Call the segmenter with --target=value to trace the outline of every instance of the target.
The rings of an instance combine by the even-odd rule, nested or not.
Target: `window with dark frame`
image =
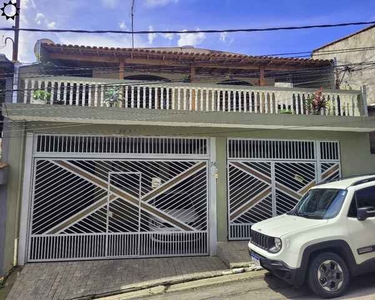
[[[348,216],[349,217],[357,217],[357,209],[362,207],[366,207],[370,206],[375,207],[375,186],[371,186],[373,187],[369,187],[356,191],[353,197],[352,202],[349,209]]]

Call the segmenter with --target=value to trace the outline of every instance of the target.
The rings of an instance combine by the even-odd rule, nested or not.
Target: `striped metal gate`
[[[127,257],[138,257],[208,255],[208,162],[209,144],[207,139],[171,138],[142,138],[87,136],[37,135],[34,145],[34,166],[31,217],[28,252],[28,261],[46,261],[96,259]]]
[[[229,240],[241,240],[249,238],[251,225],[255,223],[284,213],[291,210],[308,190],[318,182],[340,178],[340,162],[339,143],[330,141],[304,141],[237,139],[228,139],[228,208]]]

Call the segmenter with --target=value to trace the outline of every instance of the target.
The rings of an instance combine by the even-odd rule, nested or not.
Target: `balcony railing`
[[[63,105],[98,107],[113,106],[121,108],[134,108],[167,110],[212,111],[279,114],[302,114],[306,115],[312,113],[306,104],[313,96],[316,89],[243,86],[216,85],[212,84],[144,82],[133,82],[121,80],[68,77],[42,77],[25,79],[23,84],[25,92],[21,97],[20,102],[27,103],[32,103],[36,90],[42,90],[47,92],[48,99],[47,104],[54,105],[58,104]],[[360,116],[367,115],[367,109],[361,91],[323,90],[323,97],[327,103],[326,107],[320,111],[320,115],[343,116]],[[111,92],[116,94],[117,102],[110,101],[108,96]]]

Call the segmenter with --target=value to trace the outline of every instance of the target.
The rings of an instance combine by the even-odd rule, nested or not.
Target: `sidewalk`
[[[118,291],[131,284],[139,283],[168,277],[191,274],[201,272],[207,272],[227,269],[224,263],[217,257],[180,257],[174,258],[131,259],[115,260],[84,261],[74,262],[39,263],[27,264],[21,273],[9,294],[7,299],[12,300],[35,299],[70,299],[79,297]]]

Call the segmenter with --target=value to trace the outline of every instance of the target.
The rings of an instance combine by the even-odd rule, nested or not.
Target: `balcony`
[[[312,98],[317,89],[246,86],[223,85],[192,83],[182,83],[140,82],[97,78],[67,77],[40,77],[38,78],[28,78],[23,80],[24,93],[20,95],[19,103],[32,104],[36,89],[47,92],[48,100],[46,104],[85,107],[113,107],[124,109],[130,108],[135,109],[167,110],[209,112],[233,112],[267,114],[283,114],[306,115],[313,114],[306,104],[308,100]],[[346,116],[355,117],[367,115],[367,108],[365,104],[365,98],[361,91],[323,90],[322,98],[326,100],[327,106],[318,113],[325,116]],[[108,92],[116,93],[116,101],[109,101]]]

